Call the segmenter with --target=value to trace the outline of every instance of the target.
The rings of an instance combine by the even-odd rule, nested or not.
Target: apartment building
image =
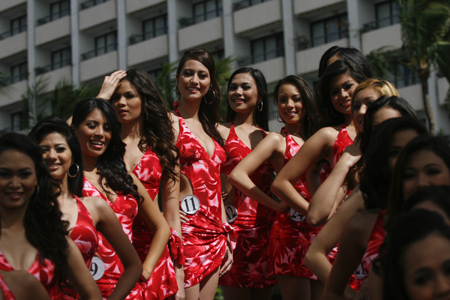
[[[21,97],[29,87],[45,77],[49,92],[62,78],[77,85],[88,83],[101,83],[104,76],[118,69],[142,68],[156,75],[164,62],[176,62],[185,50],[195,47],[204,47],[218,56],[231,56],[235,58],[233,68],[250,65],[263,71],[271,88],[280,79],[289,74],[298,74],[312,83],[317,80],[317,69],[321,55],[332,45],[356,47],[366,54],[382,46],[401,47],[401,29],[394,1],[373,0],[102,0],[1,0],[0,5],[0,71],[10,74],[0,94],[0,131],[20,131],[22,102]],[[448,134],[450,127],[444,104],[444,100],[449,86],[445,79],[434,72],[430,80],[430,95],[437,121],[437,128],[443,128]],[[407,99],[418,112],[423,114],[420,82],[407,69],[401,69],[393,79],[402,96]],[[273,119],[271,128],[279,127]],[[272,110],[275,119],[274,106]]]

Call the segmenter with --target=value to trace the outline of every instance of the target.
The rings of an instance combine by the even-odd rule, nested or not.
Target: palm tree
[[[433,135],[435,132],[435,121],[429,95],[429,91],[428,80],[432,71],[439,68],[450,82],[450,76],[449,72],[450,64],[450,0],[397,0],[400,15],[400,19],[402,30],[402,48],[396,51],[386,51],[386,48],[381,48],[369,55],[369,59],[380,67],[378,71],[383,73],[383,69],[391,70],[401,65],[407,66],[412,72],[416,73],[421,82],[422,92],[422,100],[430,131]]]

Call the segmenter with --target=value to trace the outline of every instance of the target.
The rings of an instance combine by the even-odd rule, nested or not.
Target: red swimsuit
[[[226,209],[228,221],[233,227],[238,235],[236,248],[233,252],[233,262],[231,270],[227,273],[220,277],[219,284],[225,286],[230,286],[250,288],[262,288],[275,285],[276,283],[275,279],[268,275],[268,246],[270,233],[276,212],[273,210],[244,195],[241,191],[235,189],[235,197],[233,205],[227,205]],[[222,173],[229,175],[236,165],[250,153],[251,149],[240,140],[235,131],[234,125],[232,125],[225,145],[225,149],[227,153],[227,161],[222,167]],[[269,161],[265,161],[251,177],[252,181],[264,192],[269,195],[274,171]],[[265,132],[261,130],[262,135],[265,136]]]
[[[181,173],[189,179],[194,193],[181,199],[180,207],[186,214],[189,219],[186,223],[182,224],[182,231],[185,260],[184,266],[185,276],[185,288],[190,287],[197,284],[220,266],[225,255],[227,243],[227,223],[222,223],[222,206],[220,172],[220,165],[226,161],[225,151],[214,139],[215,149],[211,156],[206,151],[195,136],[191,132],[184,122],[183,118],[179,117],[179,133],[176,145],[180,152],[180,163]]]

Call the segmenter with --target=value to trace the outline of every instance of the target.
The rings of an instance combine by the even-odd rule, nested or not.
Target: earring
[[[278,113],[276,117],[276,118],[279,123],[284,123],[284,122],[281,117]],[[281,118],[281,120],[279,119]]]
[[[264,105],[262,101],[258,103],[257,108],[259,112],[260,110],[260,113],[263,109],[263,107]]]
[[[207,95],[205,95],[204,100],[205,98],[205,103],[209,105],[213,103],[215,98],[216,97],[215,92],[214,90],[210,90],[207,92],[211,91],[213,95],[212,99],[210,99],[212,100],[208,102],[206,99],[207,99]]]
[[[71,178],[73,178],[77,176],[79,172],[79,165],[77,164],[75,164],[71,166],[68,171],[68,176]],[[70,170],[74,165],[76,168],[75,174],[71,174],[70,171]]]

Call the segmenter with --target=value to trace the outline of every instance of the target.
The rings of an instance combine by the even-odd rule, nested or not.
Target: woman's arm
[[[181,224],[180,219],[179,207],[180,177],[180,169],[178,164],[175,168],[175,172],[177,176],[175,180],[169,179],[165,179],[161,181],[160,188],[162,199],[163,208],[163,212],[164,216],[168,223],[170,227],[177,232],[180,238],[182,238]],[[174,264],[176,277],[178,288],[178,290],[175,296],[176,300],[180,300],[185,299],[184,280],[184,274],[183,265],[179,264],[175,259]]]
[[[97,197],[86,197],[82,199],[93,218],[94,222],[97,229],[106,239],[111,245],[123,264],[124,271],[109,299],[123,299],[128,295],[135,285],[142,273],[142,264],[135,250],[127,236],[124,232],[122,227],[111,207],[102,199]]]
[[[97,98],[101,98],[108,101],[110,100],[120,81],[122,79],[127,75],[125,70],[119,70],[112,73],[108,76],[105,76],[101,89],[98,95],[97,94]]]
[[[346,148],[336,165],[334,167],[331,173],[318,189],[315,193],[311,200],[308,212],[307,219],[308,223],[314,226],[318,226],[322,225],[334,215],[338,206],[344,199],[347,193],[347,189],[344,183],[349,171],[360,159],[361,155],[358,142],[357,142]]]
[[[324,226],[311,244],[305,256],[305,264],[318,278],[318,279],[324,283],[327,281],[332,266],[327,257],[330,252],[336,245],[345,225],[350,218],[352,216],[359,210],[363,209],[364,203],[359,189],[355,189],[345,202],[341,206],[333,218]]]
[[[324,290],[324,295],[326,299],[345,299],[344,294],[348,281],[361,262],[367,247],[373,227],[375,224],[378,216],[378,212],[373,212],[361,211],[352,216],[345,227],[339,240],[339,248],[336,259],[333,265]]]
[[[283,202],[278,202],[264,192],[254,184],[250,177],[265,161],[270,160],[275,170],[280,170],[284,163],[285,140],[279,133],[270,133],[242,160],[239,162],[230,174],[227,181],[247,196],[274,210],[282,212],[287,210],[288,206]]]
[[[142,195],[143,199],[139,204],[139,214],[144,220],[154,234],[147,256],[143,264],[143,277],[147,280],[150,276],[152,272],[167,244],[170,236],[170,228],[167,222],[157,206],[150,197],[144,186],[135,175],[131,173],[134,183],[138,188],[139,195]]]
[[[309,169],[313,169],[320,160],[326,158],[330,158],[332,152],[334,140],[336,139],[337,131],[332,128],[328,127],[320,130],[306,141],[294,157],[284,166],[275,179],[271,187],[272,192],[278,196],[292,208],[302,214],[306,216],[308,211],[309,203],[295,190],[294,185]]]
[[[102,298],[101,294],[96,283],[90,273],[78,248],[74,242],[67,236],[68,247],[67,258],[69,270],[68,271],[68,277],[69,281],[72,286],[76,291],[81,299],[96,299],[101,300]]]

